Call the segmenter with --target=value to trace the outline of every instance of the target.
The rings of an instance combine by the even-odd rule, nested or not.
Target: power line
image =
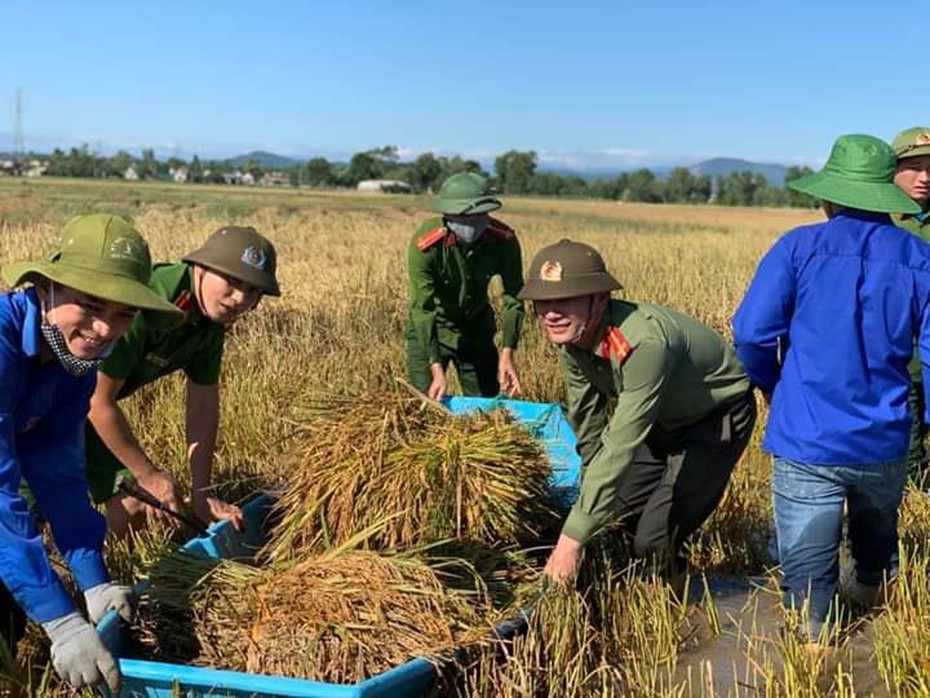
[[[22,90],[17,87],[15,99],[15,111],[13,133],[13,159],[18,162],[23,161],[25,152],[22,119]]]

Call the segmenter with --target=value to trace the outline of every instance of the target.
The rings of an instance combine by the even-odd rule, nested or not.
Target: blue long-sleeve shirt
[[[86,479],[83,433],[90,397],[96,384],[96,371],[78,379],[66,373],[57,360],[40,362],[40,310],[34,289],[0,295],[0,578],[29,617],[38,622],[50,621],[76,610],[73,600],[52,568],[33,517],[19,491],[21,476],[27,481],[41,510],[51,525],[55,543],[68,564],[81,591],[110,580],[102,556],[106,520],[91,507]]]
[[[763,258],[733,321],[736,350],[752,381],[773,398],[763,446],[767,452],[814,465],[863,464],[901,458],[907,453],[910,424],[908,363],[918,341],[925,387],[930,383],[930,246],[909,232],[892,225],[887,215],[844,209],[828,221],[795,229],[784,235]]]

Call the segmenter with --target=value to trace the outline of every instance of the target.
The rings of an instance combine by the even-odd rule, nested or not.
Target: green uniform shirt
[[[926,207],[923,212],[915,215],[895,213],[891,214],[891,218],[896,225],[913,233],[922,239],[926,242],[930,243],[930,214]],[[915,343],[915,349],[914,354],[909,365],[909,370],[912,382],[922,383],[922,369],[920,356]]]
[[[917,215],[895,213],[891,214],[891,218],[896,225],[905,229],[919,236],[925,241],[930,242],[930,214],[926,208],[923,212]]]
[[[567,345],[559,348],[560,361],[566,377],[569,420],[578,438],[578,451],[584,465],[580,496],[564,523],[562,533],[583,543],[618,516],[617,486],[655,423],[669,431],[693,424],[750,389],[750,382],[736,355],[719,334],[693,318],[661,306],[615,301],[605,311],[594,352]]]
[[[185,323],[179,327],[165,331],[156,330],[148,326],[139,314],[111,353],[101,365],[100,370],[108,376],[125,381],[118,395],[118,400],[129,396],[138,388],[178,369],[183,369],[188,378],[197,384],[214,385],[219,380],[225,332],[226,328],[203,317],[193,295],[191,267],[184,263],[155,265],[149,284],[151,288],[188,313]]]
[[[501,321],[503,347],[516,348],[524,315],[523,304],[516,297],[523,283],[520,245],[511,229],[492,217],[489,227],[474,245],[464,246],[457,242],[451,232],[444,230],[442,218],[427,220],[416,232],[408,245],[408,269],[409,279],[408,320],[431,364],[440,361],[440,344],[455,350],[463,333],[475,337],[487,336],[492,342],[496,327],[487,292],[488,284],[493,276],[500,275],[503,286]]]

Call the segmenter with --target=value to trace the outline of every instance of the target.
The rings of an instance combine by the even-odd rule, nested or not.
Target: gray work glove
[[[116,661],[103,644],[92,625],[75,611],[62,617],[40,624],[51,641],[51,657],[54,668],[59,677],[78,689],[88,686],[96,686],[103,682],[115,693],[119,691],[121,680],[121,675]]]
[[[97,624],[110,609],[115,609],[120,616],[127,622],[132,622],[135,604],[132,587],[119,585],[111,582],[107,582],[87,589],[84,593],[89,617],[92,623]]]

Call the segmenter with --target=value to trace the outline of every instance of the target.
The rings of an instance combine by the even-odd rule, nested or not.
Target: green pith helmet
[[[788,182],[787,187],[822,200],[861,210],[876,212],[917,214],[922,210],[905,192],[893,183],[896,166],[896,156],[891,147],[880,139],[869,135],[853,134],[841,136],[836,140],[826,163],[820,171]]]
[[[149,324],[158,327],[171,327],[183,321],[183,313],[148,287],[151,271],[151,259],[148,246],[139,232],[125,219],[110,214],[93,214],[74,218],[63,229],[57,249],[46,260],[8,264],[3,269],[3,276],[12,288],[38,275],[97,298],[138,308]]]
[[[494,194],[487,179],[473,172],[463,172],[451,176],[444,181],[440,189],[439,196],[435,205],[435,210],[441,213],[455,215],[473,215],[491,212],[502,207],[502,203]]]
[[[925,127],[919,126],[904,130],[897,135],[892,143],[892,147],[898,160],[925,155],[930,155],[930,127]]]
[[[271,242],[252,227],[242,226],[225,226],[212,234],[201,247],[183,258],[184,262],[193,263],[221,273],[259,289],[265,295],[280,296],[280,291],[276,277],[276,251]]]
[[[622,285],[607,271],[603,258],[592,246],[564,239],[557,243],[544,248],[537,253],[530,267],[525,284],[518,294],[520,300],[553,300],[571,298],[621,289]]]

